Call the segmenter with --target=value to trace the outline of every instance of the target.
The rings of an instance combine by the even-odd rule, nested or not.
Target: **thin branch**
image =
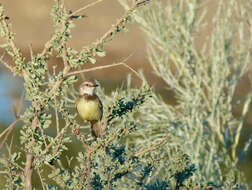
[[[47,41],[43,50],[39,55],[41,57],[43,57],[48,51],[51,47],[52,45],[51,44],[53,40],[53,38],[51,38],[48,42]]]
[[[54,141],[59,140],[57,139],[61,137],[62,138],[63,138],[64,130],[66,129],[63,128],[57,135],[54,139]],[[52,146],[55,144],[52,142],[46,147],[45,151],[47,151],[45,152],[49,151],[49,150],[51,147]]]
[[[131,53],[128,57],[124,58],[121,62],[117,63],[109,64],[110,65],[99,66],[87,69],[80,70],[78,71],[74,71],[69,73],[65,75],[67,77],[73,75],[75,75],[88,72],[98,70],[109,68],[117,66],[124,65],[125,67],[126,63],[123,62],[125,62],[135,53]]]
[[[15,55],[15,56],[20,57],[19,55],[20,51],[19,50],[16,46],[13,40],[14,39],[9,39],[9,42],[13,52]],[[7,22],[6,23],[5,16],[3,16],[3,20],[2,18],[1,22],[5,33],[9,34],[10,33]]]
[[[139,152],[134,155],[137,157],[139,157],[146,153],[151,151],[157,148],[158,148],[164,144],[168,138],[168,136],[166,136],[166,137],[160,140],[155,144]]]
[[[136,74],[137,77],[141,80],[143,80],[137,71],[136,71],[131,67],[128,65],[124,63],[123,62],[123,66],[124,66],[129,69],[135,74]]]
[[[32,44],[29,44],[30,57],[32,61],[33,55]]]
[[[68,17],[71,17],[76,15],[77,13],[82,11],[95,5],[103,1],[104,0],[97,0],[97,1],[90,3],[87,5],[79,9],[68,15]]]
[[[121,62],[119,63],[114,63],[109,65],[99,66],[87,69],[85,69],[78,71],[71,72],[66,75],[66,77],[73,75],[75,75],[88,72],[98,70],[104,69],[117,66],[125,64],[126,63]]]
[[[235,137],[232,149],[232,157],[235,164],[237,162],[236,153],[237,149],[236,151],[238,145],[241,133],[241,131],[243,126],[244,120],[245,122],[245,117],[249,110],[249,107],[251,103],[252,99],[252,89],[247,97],[243,107],[242,114],[240,118],[240,121],[237,129],[235,135]],[[249,85],[252,86],[252,84]],[[250,80],[251,82],[251,79]]]
[[[0,171],[0,174],[10,174],[6,171]]]
[[[0,146],[0,150],[1,149],[7,140],[12,131],[17,123],[20,119],[21,118],[17,118],[14,122],[11,123],[7,129],[8,130],[6,130],[3,132],[2,133],[0,136],[0,138],[7,132],[6,136],[5,137]]]
[[[62,44],[63,48],[62,50],[63,52],[62,57],[64,65],[63,74],[64,77],[70,70],[70,67],[67,60],[67,50],[66,45],[63,41],[63,46]]]
[[[1,62],[5,67],[11,71],[12,71],[12,66],[8,65],[7,62],[3,61],[1,56],[0,64]]]
[[[41,123],[38,123],[39,128],[41,131],[42,136],[44,143],[45,147],[49,146],[48,145],[46,141],[46,134],[45,136],[44,130],[41,125]]]
[[[56,120],[56,124],[57,134],[58,136],[60,132],[59,125],[59,120],[58,111],[56,107],[55,108],[55,112]],[[55,105],[56,103],[56,98],[55,100]]]
[[[12,153],[12,145],[10,146],[7,145],[9,144],[6,144],[6,148],[8,152],[9,156],[10,157]],[[24,168],[23,168],[17,163],[14,165],[20,169],[20,170],[24,172],[25,171]]]
[[[42,185],[43,190],[46,190],[44,186],[45,185],[43,181],[43,179],[41,175],[41,173],[38,167],[37,172],[38,173],[41,183],[41,187]]]
[[[0,134],[0,138],[2,138],[3,135],[4,137],[4,134],[8,131],[10,126],[8,127]]]

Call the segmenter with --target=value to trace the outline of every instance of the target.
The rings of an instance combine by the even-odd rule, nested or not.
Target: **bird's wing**
[[[77,107],[77,104],[80,98],[79,96],[78,96],[75,102],[75,108],[78,113]]]
[[[99,102],[99,106],[100,110],[99,108],[101,114],[100,121],[102,119],[103,115],[103,105],[99,97],[97,96]]]

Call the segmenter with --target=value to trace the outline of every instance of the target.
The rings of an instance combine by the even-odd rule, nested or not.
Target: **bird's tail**
[[[98,137],[103,138],[104,134],[104,132],[103,128],[102,123],[101,121],[94,121],[96,122],[91,122],[91,134],[96,138]]]

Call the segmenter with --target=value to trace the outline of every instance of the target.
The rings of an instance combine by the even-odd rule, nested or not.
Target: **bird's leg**
[[[79,127],[75,128],[74,133],[75,131],[75,135],[79,135],[79,130],[81,127],[82,126],[77,126]],[[84,124],[87,124],[88,122],[88,120],[84,120]]]
[[[80,134],[79,133],[80,126],[79,126],[75,128],[74,131],[74,132],[76,136]]]

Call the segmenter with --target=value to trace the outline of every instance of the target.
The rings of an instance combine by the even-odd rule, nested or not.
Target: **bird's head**
[[[85,95],[83,94],[91,95],[95,95],[96,91],[96,87],[98,86],[95,82],[91,81],[85,81],[87,82],[83,82],[80,86],[80,90],[79,91],[80,95]]]

